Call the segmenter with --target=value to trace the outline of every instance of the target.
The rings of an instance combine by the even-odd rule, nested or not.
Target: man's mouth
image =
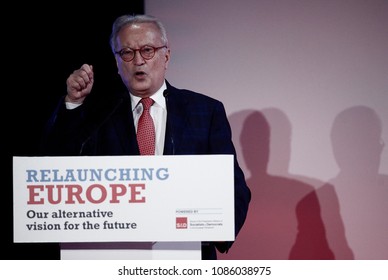
[[[143,71],[137,71],[136,73],[135,71],[135,76],[138,77],[142,77],[146,75],[147,74]]]

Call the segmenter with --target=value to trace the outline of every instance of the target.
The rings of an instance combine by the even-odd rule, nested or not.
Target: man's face
[[[116,63],[118,68],[118,72],[125,85],[132,94],[141,97],[149,96],[155,93],[162,85],[164,81],[166,72],[170,57],[170,50],[167,48],[156,49],[154,57],[148,60],[143,58],[137,50],[132,61],[126,62],[116,53]],[[116,51],[120,51],[124,48],[139,49],[145,46],[158,47],[164,46],[158,29],[152,23],[142,23],[140,24],[135,24],[124,27],[119,33],[117,39],[117,47]]]

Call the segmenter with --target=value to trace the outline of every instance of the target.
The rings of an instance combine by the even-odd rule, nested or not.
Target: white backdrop
[[[388,140],[388,1],[380,0],[335,1],[331,0],[246,0],[242,1],[224,0],[145,0],[145,11],[160,18],[167,27],[172,55],[167,78],[173,85],[198,91],[223,101],[229,116],[240,163],[245,173],[253,195],[250,212],[245,226],[229,253],[219,257],[237,259],[339,258],[352,259],[388,259],[388,162],[388,148],[383,146]]]

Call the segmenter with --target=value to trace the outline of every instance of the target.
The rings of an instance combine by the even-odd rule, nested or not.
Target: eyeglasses
[[[152,59],[154,56],[156,51],[162,48],[167,48],[167,46],[155,47],[146,45],[138,49],[134,49],[129,47],[124,48],[114,53],[117,54],[121,57],[121,59],[127,62],[129,62],[133,60],[136,54],[136,51],[140,51],[139,52],[143,59],[148,60]]]

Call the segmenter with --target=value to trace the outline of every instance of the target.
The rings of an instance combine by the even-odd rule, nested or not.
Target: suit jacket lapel
[[[120,140],[121,148],[117,147],[117,150],[121,150],[121,153],[132,155],[138,155],[140,154],[136,138],[136,133],[131,106],[130,98],[126,98],[119,110],[117,119],[113,121],[113,125],[116,132]]]
[[[186,113],[184,108],[186,107],[186,100],[182,99],[182,97],[179,92],[179,90],[171,86],[167,82],[167,89],[169,92],[167,104],[167,119],[165,141],[164,150],[164,154],[167,155],[180,154],[181,137],[184,128],[186,124]]]

